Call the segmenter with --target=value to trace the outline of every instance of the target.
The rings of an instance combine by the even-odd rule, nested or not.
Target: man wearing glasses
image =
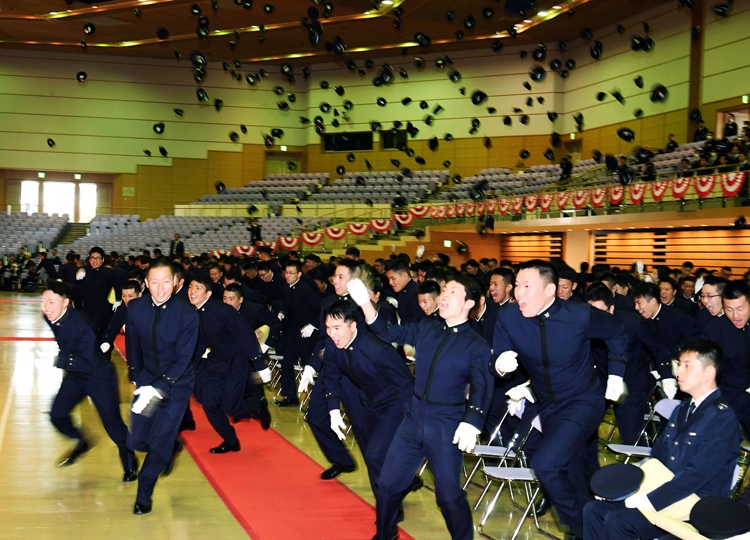
[[[83,314],[90,320],[96,336],[99,341],[107,327],[113,311],[113,306],[108,300],[109,292],[114,288],[117,302],[115,306],[119,306],[121,299],[121,293],[117,275],[112,269],[103,266],[104,258],[104,250],[100,247],[96,246],[91,248],[87,264],[78,270],[76,278],[80,283],[80,293],[83,306]]]
[[[701,328],[704,329],[717,318],[724,316],[724,311],[722,299],[722,295],[727,282],[724,278],[709,275],[705,277],[701,288],[699,292],[699,299],[705,308],[699,311],[696,321]]]

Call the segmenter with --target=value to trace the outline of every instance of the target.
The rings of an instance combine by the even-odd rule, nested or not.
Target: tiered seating
[[[494,189],[497,196],[518,195],[523,195],[532,193],[556,183],[560,178],[560,172],[556,165],[549,165],[532,170],[531,167],[526,173],[514,174],[509,174],[506,169],[495,169],[503,172],[481,172],[477,175],[463,178],[462,183],[451,188],[447,195],[450,199],[452,195],[459,200],[467,200],[467,191],[476,184],[486,180],[488,183],[484,191],[486,197],[489,190]]]
[[[271,175],[262,181],[249,183],[245,188],[227,188],[224,193],[215,195],[204,195],[199,202],[215,204],[228,204],[267,203],[276,204],[293,203],[306,198],[308,193],[318,191],[318,186],[328,184],[328,174],[318,173],[295,173],[286,175]]]
[[[24,213],[14,212],[10,215],[4,213],[0,215],[0,256],[18,253],[21,247],[25,247],[31,252],[36,252],[40,244],[44,249],[49,250],[61,237],[69,220],[68,215],[58,216],[57,214],[49,215],[45,213],[36,213],[29,215]]]
[[[308,200],[312,202],[329,203],[364,203],[370,201],[376,204],[390,204],[399,192],[410,204],[414,203],[417,199],[422,200],[432,194],[446,181],[449,171],[429,171],[413,172],[410,177],[405,177],[397,172],[387,171],[380,172],[358,172],[348,173],[328,187],[310,196]],[[364,182],[364,185],[357,185],[357,181]]]
[[[139,215],[116,214],[108,215],[101,215],[97,214],[89,224],[89,233],[93,235],[102,232],[106,230],[123,229],[138,222],[140,217]]]
[[[681,168],[681,160],[685,158],[689,159],[691,163],[694,159],[694,155],[702,150],[705,144],[705,140],[698,142],[694,142],[681,145],[673,152],[656,155],[652,161],[657,171],[657,174],[665,174],[676,171]]]

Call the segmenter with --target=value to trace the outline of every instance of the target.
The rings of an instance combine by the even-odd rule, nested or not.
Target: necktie
[[[156,310],[152,327],[152,347],[154,358],[154,369],[157,376],[161,375],[160,365],[159,358],[158,343],[157,332],[162,313],[162,306],[156,306],[154,303],[154,307]]]
[[[691,401],[691,402],[688,409],[685,420],[687,422],[695,410],[696,407],[694,402]]]

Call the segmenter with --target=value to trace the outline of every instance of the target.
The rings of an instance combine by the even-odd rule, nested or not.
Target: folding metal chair
[[[665,398],[656,403],[643,428],[642,432],[644,434],[649,424],[662,418],[667,421],[676,407],[680,404],[679,400]],[[608,444],[607,447],[615,454],[627,456],[623,463],[628,463],[632,457],[646,457],[650,455],[650,447],[639,446],[618,444]],[[651,444],[657,439],[652,438]],[[658,418],[654,415],[658,415]]]

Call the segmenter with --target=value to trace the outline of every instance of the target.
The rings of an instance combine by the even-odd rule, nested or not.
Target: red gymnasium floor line
[[[55,341],[55,337],[22,337],[4,336],[0,336],[0,341]]]
[[[41,303],[41,300],[25,299],[0,299],[0,303]]]
[[[302,538],[333,540],[370,540],[375,533],[375,512],[372,506],[339,481],[322,481],[319,476],[324,468],[275,431],[263,431],[258,421],[244,421],[234,425],[242,447],[240,452],[221,455],[210,454],[209,449],[220,444],[221,439],[210,426],[200,405],[192,399],[191,407],[196,420],[197,430],[182,433],[182,437],[191,456],[231,512],[253,540],[295,540]],[[119,335],[114,344],[124,358],[124,338]],[[406,540],[414,539],[401,530],[401,538]]]

